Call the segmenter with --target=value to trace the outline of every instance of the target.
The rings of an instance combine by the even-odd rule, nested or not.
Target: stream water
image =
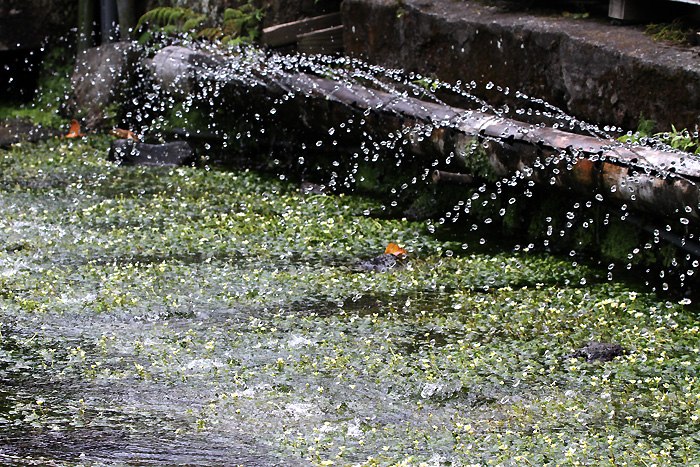
[[[376,218],[390,202],[350,194],[304,195],[295,183],[241,169],[122,167],[106,161],[109,139],[96,135],[85,138],[16,145],[1,152],[0,247],[0,461],[3,465],[100,466],[447,465],[697,465],[700,461],[700,384],[697,380],[700,323],[688,300],[660,298],[651,288],[610,280],[609,266],[588,266],[578,257],[548,255],[542,246],[525,244],[483,252],[488,221],[482,221],[482,231],[448,239],[434,235],[453,216],[428,224],[399,217]],[[390,241],[410,251],[405,267],[383,272],[359,270],[358,261],[382,254]],[[568,357],[588,341],[618,342],[627,352],[608,363]],[[455,204],[466,213],[467,198]]]

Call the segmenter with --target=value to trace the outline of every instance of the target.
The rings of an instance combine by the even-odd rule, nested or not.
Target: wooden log
[[[441,183],[457,185],[470,185],[474,184],[475,180],[473,176],[468,174],[456,173],[449,172],[438,170],[433,170],[432,177],[433,183],[437,184]]]
[[[77,52],[83,52],[94,45],[94,39],[93,35],[94,31],[96,17],[94,1],[86,0],[79,0],[78,5],[78,29]]]
[[[333,13],[329,14],[273,26],[263,29],[261,39],[262,43],[272,47],[278,47],[297,43],[298,36],[314,31],[328,28],[340,25],[341,21],[340,13]]]
[[[247,100],[240,108],[256,115],[263,96],[268,102],[297,101],[296,116],[285,121],[289,131],[299,134],[346,123],[350,115],[384,122],[384,130],[395,134],[409,124],[433,127],[432,135],[421,144],[432,144],[436,153],[468,154],[474,137],[485,143],[489,162],[496,174],[504,178],[516,178],[597,198],[685,223],[700,225],[700,190],[700,160],[683,154],[623,144],[617,141],[568,133],[555,129],[536,126],[487,113],[457,108],[368,88],[358,84],[344,83],[303,73],[285,73],[251,68],[243,79],[231,79],[226,85],[235,89],[231,94]],[[209,60],[199,60],[187,67],[170,67],[176,72],[160,74],[178,82],[190,80],[193,74],[204,78],[211,64]],[[166,62],[155,56],[151,63],[155,66]],[[174,55],[166,48],[157,53]],[[210,73],[214,80],[220,74]],[[280,126],[277,119],[272,124]]]

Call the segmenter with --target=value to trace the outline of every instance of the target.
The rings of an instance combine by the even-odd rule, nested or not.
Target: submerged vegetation
[[[698,379],[700,321],[686,303],[671,302],[607,278],[607,272],[531,252],[525,245],[514,252],[480,253],[477,240],[438,241],[422,223],[370,217],[377,203],[357,196],[303,195],[292,184],[245,171],[120,167],[106,161],[106,138],[94,136],[17,145],[0,153],[0,238],[0,433],[3,465],[46,463],[66,466],[155,464],[416,466],[421,465],[700,465],[700,383]],[[356,262],[382,253],[391,241],[409,252],[406,268],[380,273],[357,270]],[[566,357],[589,341],[619,342],[627,353],[604,363]]]
[[[70,131],[71,138],[16,144],[0,153],[0,461],[4,465],[316,465],[381,466],[501,465],[700,465],[699,319],[689,300],[671,300],[634,285],[611,281],[612,269],[664,262],[661,280],[671,267],[692,277],[698,262],[686,268],[677,252],[655,247],[660,233],[644,233],[594,203],[508,188],[495,177],[482,146],[473,143],[464,168],[487,184],[436,194],[425,173],[420,183],[396,161],[387,168],[375,163],[380,143],[361,143],[364,156],[346,161],[334,147],[343,126],[324,130],[334,175],[348,192],[383,183],[382,202],[350,194],[302,195],[283,157],[317,169],[313,151],[268,153],[270,175],[217,169],[120,167],[106,160],[109,137]],[[262,11],[248,7],[226,11],[222,27],[210,27],[202,16],[177,8],[155,10],[142,19],[143,42],[157,48],[176,36],[233,43],[253,35]],[[211,130],[215,111],[224,113],[215,87],[201,108],[154,93],[134,107],[158,107],[140,123],[151,131],[159,125]],[[576,350],[591,342],[619,343],[626,352],[608,363],[575,358]],[[485,250],[490,226],[529,234],[528,240],[505,250]],[[381,272],[362,270],[357,264],[385,252],[404,256],[398,269]],[[443,216],[424,223],[401,218],[400,202],[414,201],[409,210],[423,213],[450,206]],[[606,269],[583,263],[589,245],[599,245]],[[224,127],[221,134],[237,135],[223,151],[235,152],[248,130]],[[440,82],[419,78],[411,81],[417,93],[437,91]],[[676,129],[668,144],[686,151],[694,149]],[[221,159],[209,143],[202,144],[202,164]],[[482,224],[480,232],[450,234],[473,220]],[[393,154],[404,137],[397,135],[386,148]],[[572,251],[568,258],[546,255],[553,251]],[[406,140],[431,136],[406,132]]]

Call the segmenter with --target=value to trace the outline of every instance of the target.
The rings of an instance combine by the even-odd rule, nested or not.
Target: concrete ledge
[[[655,42],[638,27],[609,25],[607,21],[558,17],[537,17],[507,12],[471,1],[425,0],[345,0],[342,5],[346,53],[374,63],[416,72],[450,82],[476,82],[479,86],[476,93],[494,105],[508,104],[523,107],[526,103],[516,100],[514,90],[539,97],[581,119],[601,125],[611,124],[626,129],[636,128],[640,114],[655,121],[658,128],[692,128],[700,122],[700,47],[675,47]],[[484,89],[488,81],[511,89],[510,95]],[[464,102],[450,100],[450,104],[463,106]]]

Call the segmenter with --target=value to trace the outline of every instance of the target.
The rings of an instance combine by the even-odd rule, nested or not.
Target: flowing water
[[[548,255],[549,240],[501,247],[489,236],[490,219],[451,222],[479,206],[506,210],[500,184],[475,187],[436,220],[428,223],[380,213],[390,211],[411,184],[420,185],[429,172],[410,173],[381,200],[350,194],[357,171],[341,177],[341,167],[324,182],[347,190],[325,195],[303,195],[283,172],[272,177],[246,170],[122,167],[106,161],[107,138],[93,137],[17,145],[0,153],[2,180],[0,206],[0,461],[5,465],[97,466],[102,465],[248,465],[691,465],[699,463],[700,385],[697,380],[700,323],[688,299],[660,297],[651,287],[611,280],[611,265],[589,263],[574,251],[571,255]],[[272,58],[263,71],[312,69],[374,84],[397,94],[426,91],[419,78],[352,62],[352,67],[301,57]],[[397,172],[405,168],[402,141],[429,135],[431,128],[415,127],[380,142],[358,122],[362,139],[354,159],[372,161],[375,154],[396,153]],[[493,109],[456,85],[456,93],[498,113],[547,113],[546,118],[603,136],[607,134],[524,95],[525,109]],[[210,80],[181,106],[215,106],[226,82],[253,77],[241,65]],[[361,270],[357,263],[381,254],[390,241],[404,246],[410,254],[403,268],[381,272]],[[627,352],[608,363],[568,357],[588,341],[619,342]],[[148,94],[150,108],[176,106],[182,102],[158,89]],[[150,132],[167,123],[162,112],[145,112],[136,119]],[[231,139],[259,139],[273,130],[252,124],[252,133],[226,136]],[[571,199],[564,210],[586,215],[596,207]],[[303,165],[313,150],[295,146],[293,158]],[[633,244],[620,269],[643,251],[645,244]],[[446,236],[447,223],[472,232]],[[317,147],[332,146],[337,127]],[[665,274],[685,258],[672,258]],[[211,123],[211,132],[226,132],[220,124]]]

